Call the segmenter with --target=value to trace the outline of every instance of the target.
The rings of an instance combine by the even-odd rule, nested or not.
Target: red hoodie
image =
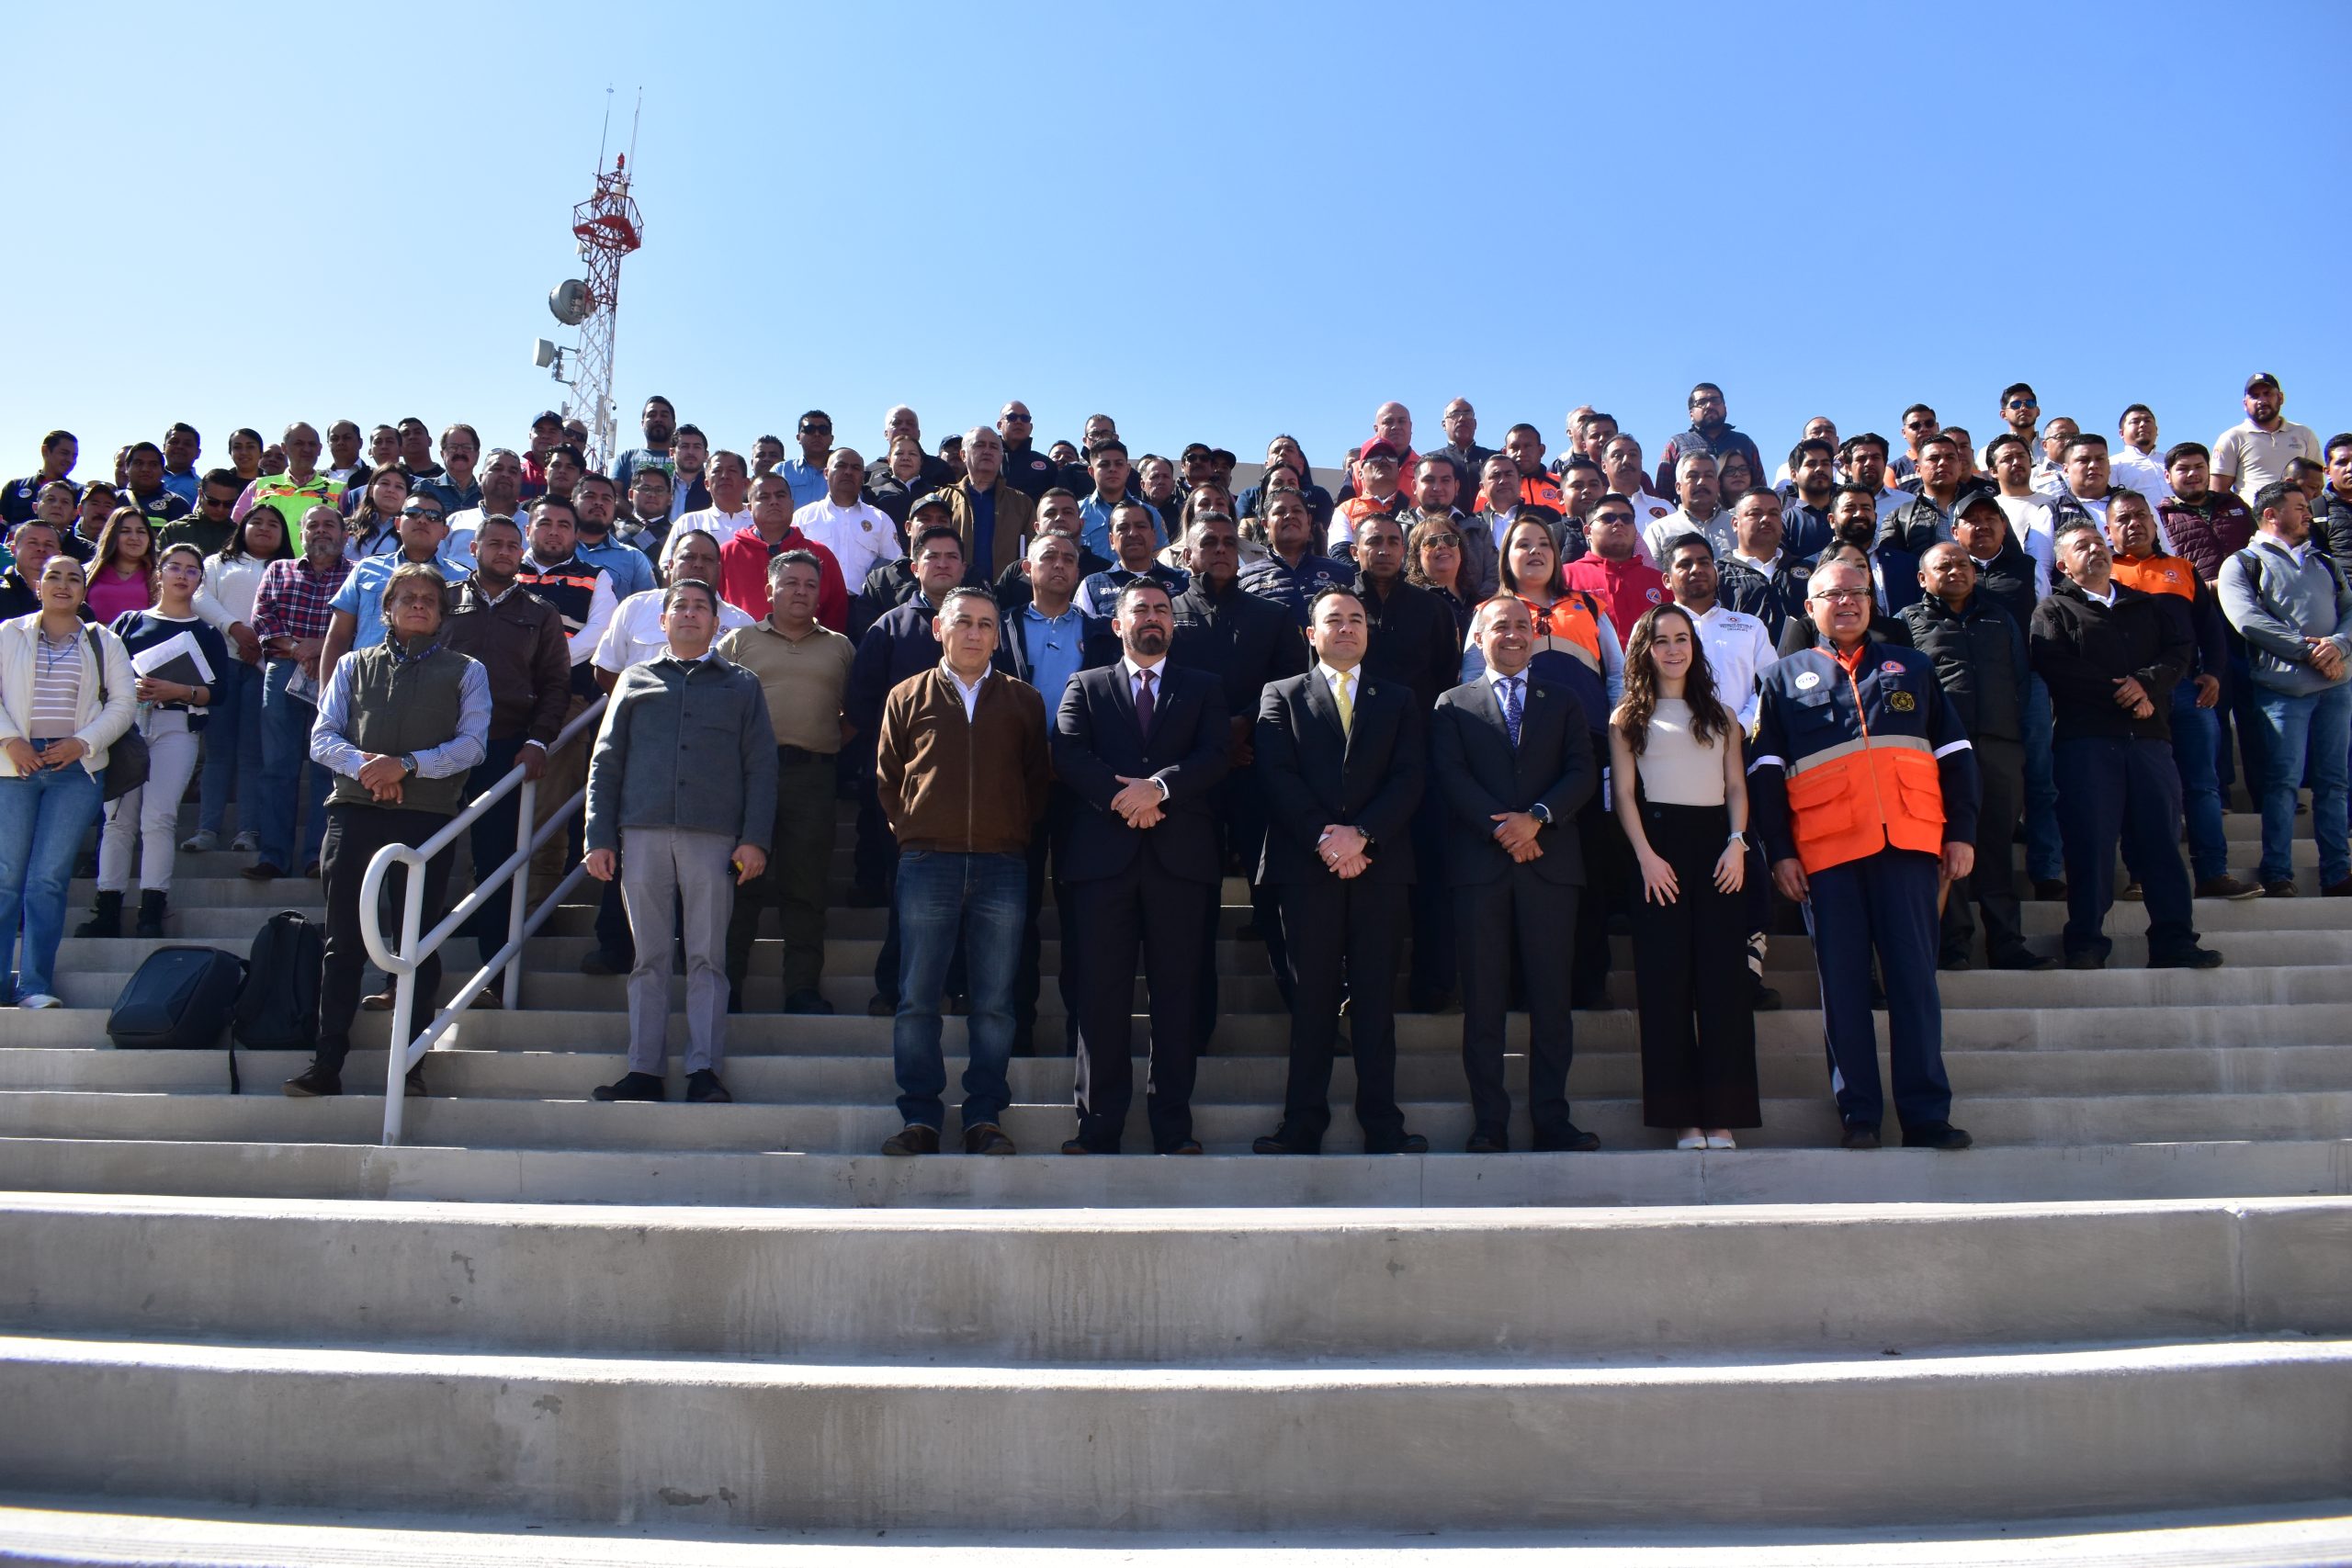
[[[1649,609],[1671,602],[1672,596],[1662,572],[1634,558],[1612,563],[1596,555],[1589,554],[1567,565],[1563,575],[1566,586],[1589,592],[1600,600],[1623,648],[1628,641],[1635,621]]]
[[[772,607],[768,574],[769,563],[775,556],[791,549],[807,550],[817,558],[821,571],[817,620],[831,630],[846,633],[849,599],[842,572],[831,548],[807,537],[796,527],[789,527],[779,543],[770,547],[755,528],[746,527],[729,537],[720,548],[720,597],[757,620],[767,618]]]

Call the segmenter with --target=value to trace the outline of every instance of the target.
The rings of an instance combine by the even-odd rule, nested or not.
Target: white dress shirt
[[[697,531],[707,533],[722,547],[735,535],[752,526],[752,513],[748,506],[735,513],[723,512],[714,506],[687,513],[676,519],[664,539],[661,563],[665,577],[673,564],[677,546],[688,532]]]
[[[627,667],[657,658],[668,646],[660,624],[662,591],[657,588],[632,594],[620,601],[593,652],[595,667],[616,675]],[[754,625],[753,618],[736,606],[720,600],[718,609],[718,635]]]
[[[1736,710],[1743,728],[1754,726],[1759,703],[1758,679],[1777,661],[1777,651],[1768,628],[1760,619],[1717,604],[1695,618],[1719,702]]]
[[[860,500],[846,507],[835,505],[827,496],[796,508],[792,524],[808,538],[832,550],[853,595],[875,566],[901,558],[896,527],[887,514]]]
[[[2110,459],[2110,483],[2133,490],[2146,497],[2152,509],[2159,508],[2175,495],[2160,455],[2142,453],[2125,443],[2115,449]]]
[[[942,666],[957,690],[965,706],[968,723],[975,718],[978,696],[982,686],[992,671],[988,667],[983,667],[979,676],[968,685],[943,660]]]

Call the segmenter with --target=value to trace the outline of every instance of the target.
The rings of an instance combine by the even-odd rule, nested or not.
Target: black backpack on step
[[[107,1033],[116,1049],[219,1049],[246,975],[246,963],[223,950],[199,946],[167,946],[152,952],[126,984],[108,1017]],[[229,1054],[231,1093],[240,1089],[232,1045]]]
[[[235,1001],[231,1025],[235,1042],[252,1050],[310,1051],[316,1049],[319,993],[324,942],[320,925],[296,910],[284,910],[271,916],[253,938],[244,984]]]

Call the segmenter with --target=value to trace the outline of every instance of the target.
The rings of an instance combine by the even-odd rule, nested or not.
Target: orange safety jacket
[[[1757,733],[1748,771],[1752,818],[1771,860],[1797,859],[1809,874],[1892,848],[1938,855],[1946,841],[1973,842],[1980,789],[1973,753],[1958,714],[1945,699],[1929,657],[1912,649],[1864,641],[1843,656],[1823,648],[1781,659],[1761,679]]]

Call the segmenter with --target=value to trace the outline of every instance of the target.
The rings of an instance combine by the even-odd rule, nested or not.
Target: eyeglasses
[[[2036,409],[2040,406],[2037,400],[2013,398],[2007,400],[2006,407],[2012,410]]]
[[[1871,596],[1869,591],[1857,589],[1825,589],[1815,590],[1812,596],[1815,600],[1826,603],[1860,603]]]
[[[1449,534],[1426,535],[1421,541],[1423,547],[1459,547],[1463,542],[1460,535]]]

